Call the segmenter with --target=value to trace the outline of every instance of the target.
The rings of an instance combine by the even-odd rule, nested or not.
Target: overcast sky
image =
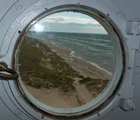
[[[80,13],[68,12],[59,12],[61,13],[56,13],[46,17],[41,20],[34,25],[31,29],[31,31],[42,32],[42,31],[55,32],[63,32],[80,33],[93,33],[106,34],[106,32],[105,30],[97,21],[90,17],[86,15]]]

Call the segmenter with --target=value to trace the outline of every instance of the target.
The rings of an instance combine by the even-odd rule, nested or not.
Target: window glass
[[[115,67],[115,55],[114,46],[108,34],[102,25],[94,19],[84,14],[73,12],[60,12],[48,16],[42,19],[32,26],[27,32],[23,40],[19,51],[18,60],[18,66],[21,79],[28,92],[35,98],[42,103],[48,106],[59,108],[73,108],[81,106],[87,103],[97,97],[104,89],[112,79],[112,77]]]

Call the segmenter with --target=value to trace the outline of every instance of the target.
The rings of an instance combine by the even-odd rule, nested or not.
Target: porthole
[[[48,113],[54,115],[67,116],[82,115],[91,111],[95,109],[104,103],[113,93],[120,79],[122,72],[123,66],[122,47],[120,43],[120,39],[108,21],[97,13],[81,8],[73,7],[65,8],[56,9],[45,13],[37,18],[37,20],[33,20],[26,28],[25,32],[21,33],[20,42],[18,46],[16,57],[16,68],[19,73],[19,85],[24,96],[35,106],[41,110]]]

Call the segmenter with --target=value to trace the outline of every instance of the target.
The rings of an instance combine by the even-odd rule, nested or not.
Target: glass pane
[[[21,79],[29,93],[35,98],[42,103],[52,107],[61,108],[73,108],[81,106],[92,100],[98,96],[104,89],[112,78],[115,66],[115,57],[114,46],[108,34],[101,24],[94,19],[84,14],[72,12],[60,12],[48,16],[44,18],[31,27],[26,34],[22,42],[18,58],[18,65]]]

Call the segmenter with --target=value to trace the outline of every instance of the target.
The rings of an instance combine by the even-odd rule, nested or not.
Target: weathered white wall
[[[135,65],[133,70],[134,75],[132,76],[134,80],[133,83],[135,85],[135,89],[134,100],[136,108],[134,111],[129,112],[125,112],[119,108],[113,109],[115,110],[111,112],[102,119],[105,120],[139,120],[140,118],[140,97],[139,93],[140,89],[139,84],[140,86],[140,50],[140,46],[139,42],[140,38],[139,36],[136,36],[126,35],[127,38],[129,42],[128,42],[131,49],[137,49],[135,56]],[[23,11],[39,0],[0,0],[0,51],[2,46],[2,44],[6,34],[11,25],[20,14]],[[9,94],[11,94],[10,90],[5,91],[7,90],[6,86],[4,89],[3,84],[8,87],[10,85],[5,81],[1,82],[0,80],[0,92],[1,90],[0,97],[0,119],[3,120],[30,120],[35,119],[35,118],[26,113],[19,104],[17,104],[12,96],[9,97]],[[140,1],[138,0],[86,0],[82,2],[84,3],[95,1],[102,3],[105,7],[106,6],[108,12],[111,11],[111,17],[114,18],[118,15],[118,18],[121,14],[127,22],[128,21],[135,19],[140,19]],[[116,23],[120,28],[124,29],[124,35],[125,33],[125,27],[123,27],[125,23],[119,23],[117,19],[116,18]],[[53,2],[55,2],[55,0],[48,0],[48,3]],[[81,0],[71,0],[71,2],[77,1],[77,2]],[[22,112],[19,112],[18,108],[22,109]],[[63,2],[62,0],[60,1]],[[42,115],[37,115],[40,116]]]

